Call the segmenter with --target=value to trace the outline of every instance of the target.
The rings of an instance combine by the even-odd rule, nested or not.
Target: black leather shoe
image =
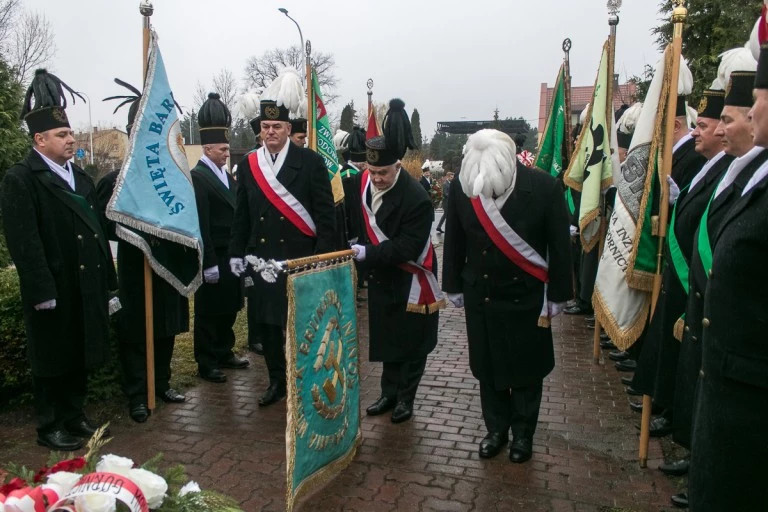
[[[182,403],[186,401],[186,397],[173,388],[168,388],[165,392],[156,394],[163,402],[170,403]]]
[[[589,315],[585,316],[585,321],[590,323],[594,324],[595,320],[595,318],[594,314]]]
[[[609,352],[608,356],[610,360],[617,361],[624,361],[630,358],[630,354],[629,353],[625,351],[616,350],[614,351]]]
[[[263,357],[264,353],[263,344],[260,342],[250,345],[249,346],[249,351],[256,353],[258,355],[262,355]]]
[[[138,423],[145,423],[150,415],[150,412],[146,404],[138,404],[129,408],[129,414],[132,420]]]
[[[642,402],[630,402],[630,406],[631,410],[635,412],[642,413]],[[652,403],[651,415],[657,415],[663,413],[663,408]]]
[[[658,416],[660,417],[655,418],[650,422],[650,426],[649,435],[652,437],[664,437],[672,433],[673,428],[672,421],[663,416]]]
[[[617,346],[609,339],[606,341],[601,340],[599,343],[600,344],[600,348],[604,350],[617,350]]]
[[[672,476],[682,476],[688,473],[690,463],[690,459],[682,459],[675,461],[668,464],[666,463],[660,465],[659,468],[664,474]]]
[[[212,369],[208,370],[199,370],[199,376],[204,380],[215,383],[222,383],[226,382],[227,378],[225,374],[221,370],[217,369]]]
[[[592,315],[593,313],[592,308],[584,307],[577,304],[573,306],[567,307],[563,310],[565,314],[572,315]]]
[[[391,417],[391,422],[396,424],[404,422],[408,420],[412,417],[413,411],[413,404],[408,402],[401,401],[398,402],[393,411]]]
[[[286,397],[286,390],[285,385],[273,383],[269,385],[269,386],[262,396],[260,397],[258,402],[259,406],[268,406],[277,402]]]
[[[510,447],[509,460],[514,463],[523,463],[529,460],[532,455],[532,440],[525,438],[515,438]]]
[[[688,508],[688,499],[687,492],[682,492],[671,497],[671,501],[674,506],[678,508]]]
[[[74,451],[82,447],[83,442],[66,431],[62,429],[56,429],[44,434],[38,434],[37,444],[56,451]]]
[[[382,396],[379,399],[366,409],[366,413],[370,416],[374,416],[382,414],[391,410],[395,407],[396,403],[396,399],[394,398]]]
[[[486,435],[479,445],[479,456],[482,458],[491,458],[496,456],[508,442],[508,434],[505,432],[491,432]]]
[[[625,392],[630,396],[641,396],[644,394],[629,386],[625,388]]]
[[[636,360],[631,359],[627,359],[616,363],[615,366],[618,371],[633,372],[637,369],[637,364]]]
[[[621,377],[621,382],[626,386],[632,386],[633,378],[634,377]]]
[[[219,368],[236,369],[242,369],[248,367],[250,363],[247,358],[240,358],[234,355],[224,361],[219,362]]]
[[[85,438],[91,438],[98,428],[93,426],[85,417],[75,422],[67,424],[65,426],[66,431],[73,436]],[[108,428],[103,432],[103,437],[110,437],[110,432]]]

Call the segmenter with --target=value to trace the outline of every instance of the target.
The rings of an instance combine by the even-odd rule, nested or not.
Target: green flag
[[[546,125],[535,162],[535,166],[546,171],[554,177],[559,177],[563,169],[563,145],[565,141],[566,112],[565,93],[565,75],[564,64],[559,71],[554,90],[551,106]]]
[[[332,186],[334,200],[337,204],[344,199],[344,193],[339,172],[341,168],[339,164],[337,154],[333,140],[333,136],[322,97],[316,73],[314,69],[312,71],[312,87],[314,99],[311,109],[311,117],[310,122],[313,122],[313,132],[315,140],[310,142],[310,147],[323,157],[327,169]]]
[[[618,169],[618,153],[613,122],[611,86],[612,74],[609,69],[609,42],[605,42],[592,98],[586,119],[564,178],[565,184],[582,192],[579,213],[579,223],[582,245],[587,252],[593,249],[599,240],[601,191],[611,185],[613,180],[613,170],[615,163]],[[614,164],[614,154],[617,160]]]

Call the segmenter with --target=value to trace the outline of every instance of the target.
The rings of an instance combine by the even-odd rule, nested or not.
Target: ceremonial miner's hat
[[[677,96],[676,111],[676,116],[679,117],[686,116],[687,112],[686,108],[687,104],[687,96],[682,94]]]
[[[307,119],[303,118],[290,119],[291,127],[291,134],[302,133],[307,134]]]
[[[704,91],[697,110],[698,112],[698,116],[717,120],[720,116],[725,105],[725,91],[712,89],[708,89]]]
[[[300,76],[296,70],[292,68],[284,68],[270,85],[265,89],[261,95],[260,108],[260,115],[261,121],[283,121],[290,122],[290,114],[298,115],[302,105],[306,103],[305,91],[302,85]]]
[[[67,105],[65,90],[69,92],[74,105],[75,95],[85,101],[82,96],[54,75],[49,73],[44,69],[38,69],[26,93],[20,117],[26,122],[31,135],[58,128],[69,128],[70,126],[65,109]]]
[[[215,93],[209,93],[208,98],[201,107],[198,113],[198,122],[200,129],[201,142],[203,145],[212,144],[228,144],[230,139],[230,135],[229,131],[232,120],[231,114],[228,108],[221,100],[219,94]]]
[[[240,115],[247,120],[252,129],[257,136],[260,135],[261,130],[260,125],[260,118],[259,114],[260,108],[260,96],[253,90],[248,90],[237,99],[237,105]]]
[[[348,140],[348,149],[349,155],[348,160],[355,162],[365,162],[367,157],[366,146],[366,131],[359,126],[354,126],[352,131],[349,135]]]
[[[754,86],[757,89],[768,89],[768,43],[764,43],[761,46],[757,69]]]
[[[726,89],[724,103],[726,106],[730,106],[751,108],[753,104],[753,90],[756,78],[756,72],[752,71],[733,71],[730,76],[730,80]]]
[[[641,113],[643,105],[643,102],[637,102],[623,111],[623,112],[617,121],[617,140],[619,148],[629,149],[636,125]],[[617,114],[622,110],[620,109]]]
[[[126,132],[130,135],[132,127],[133,126],[140,102],[141,96],[142,93],[135,87],[115,77],[114,81],[118,84],[127,89],[134,94],[130,95],[119,95],[107,97],[103,101],[119,99],[123,101],[117,105],[113,112],[114,115],[121,107],[129,103],[128,120],[126,127]]]
[[[368,164],[380,167],[394,164],[403,157],[408,149],[416,149],[417,145],[414,141],[410,122],[405,109],[405,104],[402,100],[395,98],[390,101],[388,111],[384,118],[383,125],[383,135],[366,140],[366,157]]]

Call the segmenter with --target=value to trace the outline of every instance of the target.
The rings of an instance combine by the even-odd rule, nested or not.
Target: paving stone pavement
[[[480,407],[478,384],[469,370],[463,310],[451,308],[440,312],[439,344],[429,358],[427,369],[418,392],[413,420],[394,426],[387,415],[362,419],[363,440],[355,460],[337,478],[308,498],[297,509],[304,511],[608,511],[617,508],[636,511],[657,511],[665,508],[676,491],[674,483],[655,469],[663,459],[659,442],[651,440],[648,469],[640,469],[636,461],[638,415],[630,411],[617,371],[609,364],[593,365],[591,353],[591,332],[584,327],[583,316],[560,316],[553,322],[557,367],[545,380],[542,405],[532,461],[521,465],[509,463],[506,451],[490,461],[478,458],[477,445],[485,434]],[[160,405],[148,422],[140,425],[125,419],[112,424],[114,439],[107,450],[142,462],[161,450],[165,464],[181,463],[200,485],[234,496],[247,512],[285,510],[285,401],[263,409],[256,404],[268,381],[263,358],[250,353],[251,367],[245,370],[225,370],[230,379],[224,385],[204,382],[187,391],[188,403],[177,405]],[[362,370],[361,401],[363,409],[378,397],[381,365],[367,362],[367,312],[363,301],[359,311]],[[35,467],[47,456],[41,448],[27,449],[17,460]],[[12,436],[34,437],[29,425],[21,432],[8,432]]]

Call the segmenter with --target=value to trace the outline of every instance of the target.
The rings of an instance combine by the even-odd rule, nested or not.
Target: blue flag
[[[120,238],[141,249],[148,259],[154,271],[185,296],[191,295],[201,285],[202,245],[197,208],[175,104],[162,57],[157,44],[157,35],[152,32],[147,76],[131,134],[129,150],[118,177],[114,193],[109,203],[106,214],[109,219],[118,222],[117,233]]]

